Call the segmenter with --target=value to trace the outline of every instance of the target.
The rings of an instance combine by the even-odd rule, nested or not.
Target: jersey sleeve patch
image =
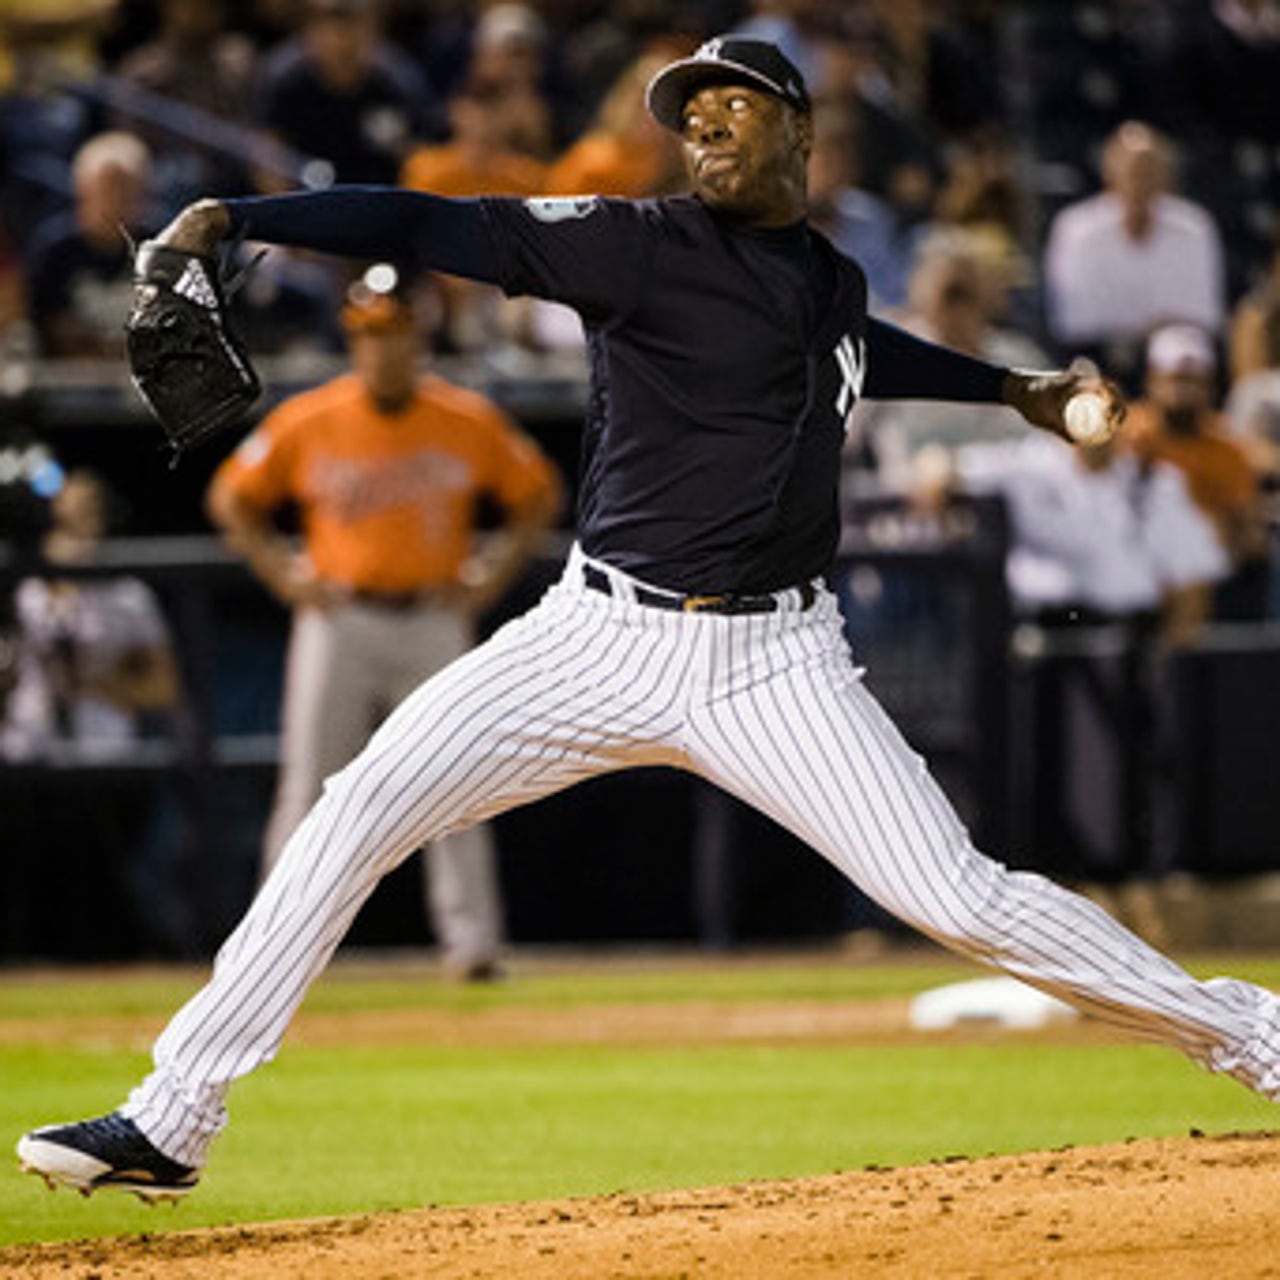
[[[572,197],[541,197],[526,199],[523,204],[532,216],[544,223],[555,223],[568,220],[585,218],[601,207],[598,196],[574,196]]]

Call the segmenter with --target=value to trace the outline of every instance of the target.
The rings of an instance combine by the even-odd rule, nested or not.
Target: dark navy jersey
[[[863,377],[867,290],[861,270],[807,225],[767,231],[736,229],[690,196],[638,202],[596,198],[523,200],[491,198],[482,202],[498,247],[500,284],[511,294],[528,294],[565,303],[581,313],[586,332],[591,380],[580,489],[578,533],[585,552],[658,586],[690,593],[763,592],[814,579],[828,570],[838,541],[839,453]]]
[[[592,375],[580,501],[580,535],[587,552],[657,585],[699,594],[765,591],[811,579],[827,570],[836,546],[839,458],[848,417],[861,390],[873,398],[1001,402],[1007,369],[924,341],[867,314],[862,271],[803,223],[779,230],[734,229],[692,197],[632,202],[596,198],[456,200],[394,188],[356,187],[223,201],[234,231],[256,239],[367,258],[397,253],[412,267],[443,271],[563,302],[577,309],[585,322]]]

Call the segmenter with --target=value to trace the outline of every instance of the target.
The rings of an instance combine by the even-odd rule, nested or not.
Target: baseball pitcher
[[[156,1042],[153,1069],[117,1111],[98,1119],[36,1130],[19,1141],[19,1159],[38,1174],[85,1189],[117,1184],[151,1197],[183,1195],[196,1183],[235,1082],[274,1055],[304,994],[379,878],[426,841],[607,771],[654,763],[687,769],[759,808],[812,845],[875,900],[932,938],[1147,1038],[1162,1042],[1270,1097],[1280,1096],[1280,1004],[1272,993],[1234,979],[1197,980],[1088,902],[1035,874],[1015,873],[978,852],[940,788],[865,687],[825,579],[836,549],[838,456],[858,396],[950,399],[1012,404],[1034,425],[1066,436],[1065,404],[1083,390],[1103,396],[1113,426],[1122,409],[1113,390],[1084,372],[1027,373],[993,366],[916,340],[868,316],[864,275],[806,222],[806,161],[812,142],[811,102],[800,74],[772,44],[726,36],[660,71],[648,89],[649,109],[681,138],[692,194],[646,201],[591,198],[447,200],[420,193],[362,189],[195,205],[160,236],[168,251],[206,256],[228,232],[362,257],[402,244],[432,267],[571,305],[583,319],[591,365],[577,542],[560,579],[538,605],[409,695],[295,830],[276,869],[219,955],[210,982],[174,1018]]]

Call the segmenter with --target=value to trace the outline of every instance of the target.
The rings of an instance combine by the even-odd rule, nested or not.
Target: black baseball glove
[[[242,423],[261,393],[261,384],[245,350],[228,323],[227,300],[246,273],[229,283],[218,260],[149,240],[140,246],[134,260],[134,303],[125,324],[127,353],[134,385],[165,430],[175,463],[185,449]]]

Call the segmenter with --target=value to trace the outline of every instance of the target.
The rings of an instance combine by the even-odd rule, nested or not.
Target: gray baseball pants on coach
[[[200,1164],[226,1120],[225,1095],[233,1082],[275,1055],[292,1015],[379,878],[425,842],[595,775],[635,765],[674,765],[696,772],[764,811],[811,844],[883,906],[950,948],[1006,971],[1145,1038],[1162,1042],[1272,1098],[1280,1096],[1280,1001],[1259,987],[1232,979],[1197,980],[1090,903],[1037,875],[1011,871],[976,851],[945,797],[863,684],[848,651],[836,602],[825,590],[807,610],[798,591],[782,592],[774,612],[733,616],[665,611],[634,602],[634,582],[605,566],[610,594],[587,588],[576,548],[561,579],[536,607],[420,687],[397,709],[353,762],[330,781],[243,921],[221,950],[210,982],[175,1017],[156,1043],[154,1069],[123,1107],[161,1151],[187,1164]]]
[[[470,623],[455,611],[428,604],[400,610],[356,601],[325,610],[305,609],[295,612],[286,666],[279,782],[264,841],[263,876],[274,867],[289,837],[321,795],[325,780],[352,760],[380,722],[424,680],[473,647]],[[488,826],[478,825],[431,842],[424,852],[424,907],[448,966],[459,971],[495,959],[501,942],[502,911],[492,836]]]

